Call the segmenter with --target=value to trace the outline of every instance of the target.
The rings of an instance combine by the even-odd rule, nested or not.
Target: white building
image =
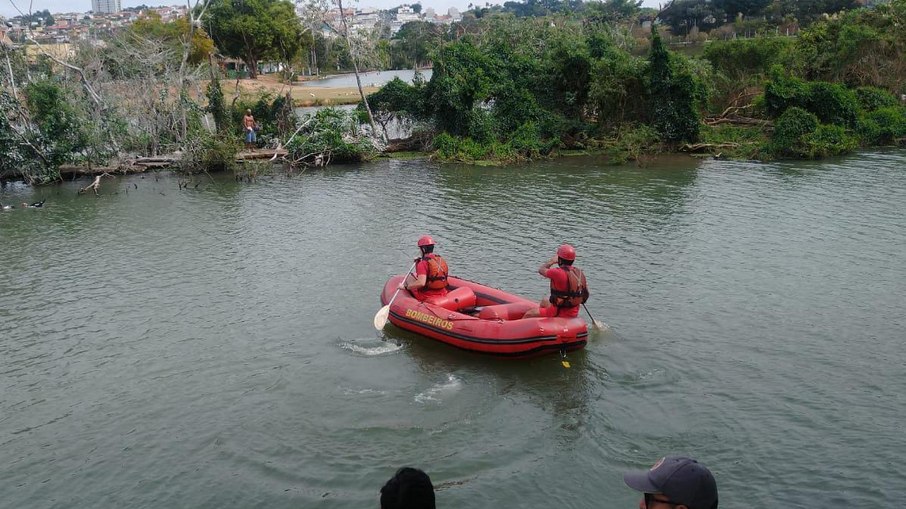
[[[121,11],[121,0],[92,0],[92,11],[96,14],[113,14]]]

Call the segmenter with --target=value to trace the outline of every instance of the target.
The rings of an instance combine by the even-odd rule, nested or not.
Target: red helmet
[[[557,256],[562,259],[570,261],[574,261],[576,257],[576,253],[574,247],[568,244],[562,244],[557,250]]]
[[[436,244],[435,243],[430,235],[425,235],[419,238],[418,243],[417,242],[418,247],[422,247],[432,245]]]

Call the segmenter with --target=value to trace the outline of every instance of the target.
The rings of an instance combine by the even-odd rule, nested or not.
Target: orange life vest
[[[550,302],[555,306],[562,308],[569,308],[578,306],[585,303],[589,296],[585,274],[580,269],[570,266],[558,267],[567,273],[567,289],[554,288],[553,279],[551,283],[551,289]]]
[[[440,256],[432,253],[422,259],[427,262],[426,282],[424,288],[434,290],[443,289],[447,287],[448,266],[444,259]]]

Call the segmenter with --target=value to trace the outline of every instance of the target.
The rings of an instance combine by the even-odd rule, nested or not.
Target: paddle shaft
[[[410,268],[407,273],[404,277],[403,284],[405,284],[406,279],[412,272],[415,268],[418,262],[416,261],[415,261]],[[399,286],[391,298],[387,305],[389,307],[393,302],[399,293],[401,289]]]
[[[582,306],[585,310],[592,322],[593,326],[597,329],[601,329],[602,327],[597,320],[596,321],[584,303],[582,303]]]

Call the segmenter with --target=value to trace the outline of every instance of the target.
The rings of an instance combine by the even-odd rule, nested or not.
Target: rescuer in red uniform
[[[557,254],[542,264],[538,270],[539,274],[550,279],[550,296],[540,302],[540,309],[530,309],[525,313],[524,318],[537,317],[563,317],[570,318],[578,316],[579,306],[587,301],[589,293],[585,276],[581,270],[573,265],[576,257],[575,249],[570,244],[563,244],[557,250]],[[556,263],[558,267],[553,267]]]
[[[416,259],[415,274],[408,274],[400,288],[410,290],[414,297],[420,301],[433,297],[442,297],[448,294],[447,286],[448,268],[446,261],[440,256],[433,252],[435,244],[431,236],[425,235],[419,239],[417,244],[421,251],[421,257]]]

